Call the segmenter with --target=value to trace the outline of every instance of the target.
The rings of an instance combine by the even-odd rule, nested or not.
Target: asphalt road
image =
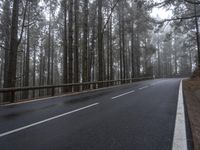
[[[129,85],[125,85],[104,90],[71,96],[63,97],[17,105],[0,107],[0,149],[3,150],[171,150],[172,146],[175,122],[180,79],[159,79],[157,80],[152,80],[139,82]]]

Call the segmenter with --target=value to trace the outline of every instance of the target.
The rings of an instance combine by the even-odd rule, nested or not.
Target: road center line
[[[179,90],[178,103],[177,107],[176,120],[174,132],[173,145],[173,146],[172,150],[187,150],[187,142],[186,131],[185,118],[184,103],[183,98],[182,85],[182,81],[181,81]]]
[[[142,90],[148,88],[150,86],[146,86],[139,88],[139,90]]]
[[[98,105],[100,103],[96,103],[89,105],[75,110],[62,114],[46,119],[38,122],[36,122],[32,124],[19,128],[3,133],[0,134],[0,138],[14,133],[30,128],[34,126],[36,126],[50,121],[63,117],[68,115],[82,110],[87,109],[94,106]]]
[[[114,97],[112,97],[112,100],[126,95],[130,94],[135,92],[135,90],[132,90],[132,91],[125,93],[122,94]]]

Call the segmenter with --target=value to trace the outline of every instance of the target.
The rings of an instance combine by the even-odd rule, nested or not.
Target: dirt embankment
[[[191,79],[189,80],[184,80],[183,83],[183,90],[185,98],[186,105],[188,112],[190,122],[191,126],[193,139],[194,143],[194,150],[200,150],[200,81],[199,79],[195,79],[191,80]]]

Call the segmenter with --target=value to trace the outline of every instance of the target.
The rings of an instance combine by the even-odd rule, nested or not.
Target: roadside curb
[[[178,101],[177,108],[176,119],[174,132],[173,145],[172,150],[188,150],[187,145],[186,127],[185,118],[185,112],[184,107],[183,94],[182,81],[181,79],[179,90]]]

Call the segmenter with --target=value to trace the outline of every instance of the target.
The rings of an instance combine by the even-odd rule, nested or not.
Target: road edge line
[[[187,140],[186,131],[185,114],[184,105],[183,94],[182,81],[184,80],[181,80],[179,88],[179,93],[178,98],[177,109],[175,125],[174,133],[173,142],[172,150],[185,150],[189,149],[187,147]]]

